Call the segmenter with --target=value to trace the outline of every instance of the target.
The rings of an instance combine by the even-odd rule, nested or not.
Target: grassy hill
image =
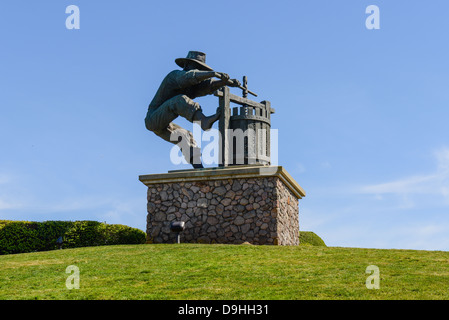
[[[80,248],[0,256],[0,299],[448,299],[449,277],[449,252],[404,250],[389,250],[311,246],[281,247],[272,246],[172,244],[168,245],[124,245]],[[368,276],[365,272],[368,265],[377,265],[380,270],[380,289],[367,290],[365,283]],[[69,265],[78,266],[80,273],[80,289],[66,289],[66,280],[69,275],[65,271]]]

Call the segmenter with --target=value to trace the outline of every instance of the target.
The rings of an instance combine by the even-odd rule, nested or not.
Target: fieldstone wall
[[[278,240],[279,244],[284,245],[299,245],[299,200],[285,185],[280,179],[276,178],[278,199],[279,203],[277,209],[277,228],[282,231],[278,233]]]
[[[175,221],[185,221],[185,230],[181,234],[181,242],[218,243],[231,243],[236,244],[247,242],[254,244],[289,245],[299,245],[298,199],[277,176],[267,177],[262,176],[254,178],[239,178],[205,181],[159,183],[150,185],[148,187],[147,243],[175,243],[175,235],[170,230],[170,222]]]

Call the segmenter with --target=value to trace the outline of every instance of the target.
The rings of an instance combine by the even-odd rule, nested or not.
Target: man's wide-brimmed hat
[[[179,58],[175,59],[175,63],[182,68],[184,68],[186,62],[188,61],[192,62],[196,64],[200,70],[212,71],[214,70],[205,63],[206,59],[206,54],[202,52],[196,51],[189,51],[187,57],[185,58]]]

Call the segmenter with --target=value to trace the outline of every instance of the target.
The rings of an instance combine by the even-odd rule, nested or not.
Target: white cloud
[[[449,148],[442,148],[433,154],[435,161],[434,167],[429,169],[427,173],[408,176],[375,184],[367,184],[360,186],[345,186],[322,188],[309,193],[312,195],[302,201],[305,206],[300,217],[300,229],[305,230],[312,230],[325,239],[329,245],[365,247],[414,249],[433,250],[449,250],[449,222],[447,214],[449,209]],[[327,203],[333,202],[333,206],[328,207]],[[308,208],[311,203],[312,209]]]
[[[139,228],[145,231],[146,227],[146,202],[139,198],[135,198],[133,199],[129,198],[121,201],[113,201],[108,208],[108,210],[98,214],[98,220],[103,221],[114,224],[124,224],[130,226]]]
[[[0,199],[0,211],[3,210],[16,209],[22,207],[22,205],[18,203],[9,202],[8,200]]]
[[[444,148],[434,153],[434,155],[437,161],[437,166],[434,172],[423,175],[416,175],[396,180],[378,184],[362,186],[363,187],[358,188],[358,193],[367,194],[372,194],[382,200],[382,195],[392,194],[400,196],[405,202],[410,203],[414,197],[421,195],[435,195],[440,196],[449,204],[449,148]]]
[[[414,223],[410,222],[405,225],[394,227],[394,232],[389,232],[385,234],[383,239],[385,247],[390,243],[395,243],[395,247],[400,248],[406,248],[422,250],[448,250],[449,246],[449,240],[447,236],[449,229],[449,224],[446,222],[435,223],[435,222],[419,222]]]
[[[56,191],[49,195],[41,192],[42,189],[34,187],[32,183],[24,184],[25,178],[19,175],[15,175],[0,172],[0,219],[15,220],[43,221],[46,220],[88,220],[105,221],[112,224],[118,223],[135,227],[145,230],[146,218],[146,201],[145,196],[138,197],[124,193],[123,194],[116,191],[112,194],[103,192],[99,194],[93,194],[86,192],[68,195],[65,193],[56,197]]]

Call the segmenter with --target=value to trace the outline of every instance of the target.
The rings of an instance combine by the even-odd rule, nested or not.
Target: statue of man
[[[216,72],[205,63],[205,54],[197,51],[190,51],[186,58],[178,58],[174,62],[184,70],[172,70],[164,79],[161,84],[154,97],[149,105],[145,121],[146,128],[165,140],[174,144],[178,144],[181,140],[173,140],[169,137],[176,131],[176,136],[181,137],[188,148],[181,150],[186,161],[191,164],[195,168],[203,168],[201,160],[201,151],[194,139],[191,132],[171,122],[179,116],[183,117],[191,122],[199,122],[203,130],[209,130],[212,126],[220,117],[220,109],[214,115],[208,116],[204,115],[201,107],[197,102],[193,101],[194,98],[211,94],[220,88],[227,85],[232,87],[236,87],[240,86],[240,82],[235,79],[231,79],[226,73]],[[214,77],[221,80],[215,80]]]

